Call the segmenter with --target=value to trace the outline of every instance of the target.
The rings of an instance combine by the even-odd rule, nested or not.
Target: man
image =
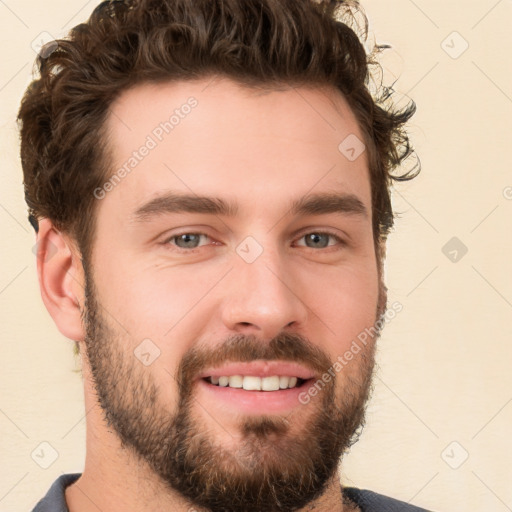
[[[398,112],[372,98],[367,89],[368,55],[350,26],[351,7],[340,1],[282,0],[128,0],[101,3],[89,20],[39,55],[40,78],[29,87],[20,108],[21,148],[26,197],[38,241],[38,272],[43,301],[62,334],[76,342],[82,361],[87,419],[87,455],[83,474],[61,475],[34,511],[213,511],[372,511],[425,510],[367,491],[341,487],[337,471],[340,458],[357,438],[370,390],[376,342],[386,315],[387,297],[382,275],[386,237],[393,223],[389,192],[393,171],[411,151],[403,126],[415,109]]]

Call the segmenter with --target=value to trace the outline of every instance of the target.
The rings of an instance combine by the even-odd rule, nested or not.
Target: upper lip
[[[291,362],[272,360],[270,361],[260,360],[249,362],[229,362],[221,366],[207,369],[200,373],[199,378],[229,376],[235,375],[264,377],[273,376],[281,376],[298,377],[304,380],[307,380],[314,377],[314,373],[307,368],[296,363]]]

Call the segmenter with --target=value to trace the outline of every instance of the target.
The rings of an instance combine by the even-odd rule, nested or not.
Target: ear
[[[69,339],[76,341],[84,341],[84,330],[82,324],[81,312],[84,304],[84,282],[83,269],[80,254],[75,245],[68,236],[57,230],[49,219],[44,218],[39,220],[39,230],[37,236],[37,270],[42,300],[60,332]]]

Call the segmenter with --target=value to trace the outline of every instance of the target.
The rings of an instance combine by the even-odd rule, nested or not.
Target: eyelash
[[[338,235],[329,231],[309,231],[301,235],[298,240],[302,239],[309,234],[326,235],[337,240],[338,245],[328,245],[327,247],[318,249],[305,246],[301,246],[316,252],[328,252],[331,250],[338,250],[342,247],[346,246],[348,244]],[[189,231],[175,234],[165,240],[162,244],[166,246],[172,245],[174,247],[171,250],[177,251],[179,253],[187,253],[189,254],[194,253],[201,249],[203,246],[187,249],[182,248],[170,243],[174,240],[184,235],[195,235],[204,236],[211,239],[206,233]]]

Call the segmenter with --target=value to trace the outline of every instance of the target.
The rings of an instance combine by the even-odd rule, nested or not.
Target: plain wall
[[[418,110],[410,125],[410,133],[424,169],[414,181],[395,185],[393,206],[400,214],[388,243],[386,274],[390,304],[399,301],[404,308],[386,327],[379,343],[377,376],[363,435],[343,461],[343,478],[347,484],[370,489],[437,511],[512,511],[512,371],[512,172],[510,152],[512,131],[512,73],[511,48],[512,4],[511,0],[451,1],[400,0],[391,2],[369,0],[363,3],[377,41],[393,45],[382,57],[385,82],[395,81],[394,90],[415,100]],[[85,451],[85,415],[80,374],[76,373],[72,344],[59,333],[41,301],[33,249],[36,237],[26,218],[15,118],[22,94],[30,80],[35,53],[31,46],[43,31],[57,38],[88,16],[98,1],[68,0],[8,0],[0,2],[2,53],[0,83],[0,224],[2,245],[0,267],[1,362],[0,385],[0,511],[29,511],[60,474],[83,470]],[[59,456],[46,470],[41,467],[53,453],[43,442],[49,443]]]

